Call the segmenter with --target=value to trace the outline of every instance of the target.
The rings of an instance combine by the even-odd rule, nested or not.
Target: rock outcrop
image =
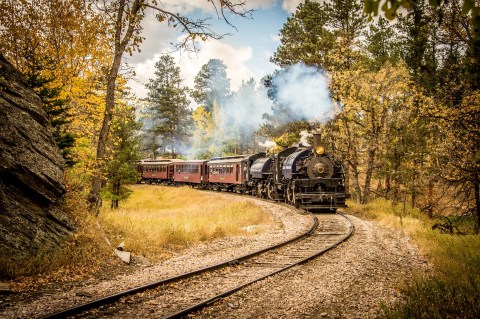
[[[62,241],[72,230],[72,223],[68,216],[60,208],[60,203],[65,192],[64,175],[64,161],[54,140],[50,123],[43,108],[40,98],[25,85],[22,75],[0,55],[0,258],[3,263],[7,260],[14,261],[33,257],[39,250],[46,251],[58,247]]]

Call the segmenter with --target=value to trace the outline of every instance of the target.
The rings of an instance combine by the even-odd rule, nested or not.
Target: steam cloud
[[[278,102],[287,105],[293,111],[305,120],[311,120],[324,121],[332,107],[332,105],[327,84],[323,72],[314,67],[306,66],[302,63],[291,66],[278,76],[273,79],[273,82],[278,88],[277,98]]]
[[[332,109],[332,105],[326,80],[323,71],[300,63],[278,72],[272,80],[276,90],[275,100],[288,108],[294,115],[291,120],[324,121]],[[246,96],[240,94],[223,101],[219,101],[221,111],[213,115],[220,123],[209,146],[207,142],[200,146],[198,145],[188,153],[190,157],[199,151],[199,147],[203,150],[221,150],[221,146],[226,140],[238,138],[239,134],[251,137],[264,121],[264,114],[272,114],[273,101],[267,97],[267,89],[262,86],[257,86],[254,93]],[[259,146],[271,147],[276,144],[271,141],[260,141]],[[307,146],[306,138],[309,134],[304,130],[300,143]]]

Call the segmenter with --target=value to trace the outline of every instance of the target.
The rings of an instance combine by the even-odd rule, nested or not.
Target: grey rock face
[[[20,260],[33,257],[40,250],[47,250],[58,247],[61,242],[72,229],[72,223],[68,216],[59,207],[59,203],[65,193],[65,187],[63,175],[64,169],[64,161],[54,140],[49,121],[42,107],[42,103],[39,97],[24,84],[21,74],[0,55],[0,259]]]

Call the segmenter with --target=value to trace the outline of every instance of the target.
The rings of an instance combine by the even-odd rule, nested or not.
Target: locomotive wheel
[[[257,186],[257,197],[263,198],[263,194],[262,189],[263,189],[262,184],[259,183]]]

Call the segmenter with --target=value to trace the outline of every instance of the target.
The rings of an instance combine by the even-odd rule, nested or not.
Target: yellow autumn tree
[[[372,71],[366,68],[333,72],[331,86],[336,93],[340,107],[336,120],[339,137],[338,143],[344,155],[345,161],[349,167],[356,200],[366,204],[369,200],[374,173],[383,170],[387,172],[388,177],[399,183],[399,167],[394,168],[398,171],[394,173],[386,160],[395,142],[415,134],[406,134],[406,129],[415,119],[415,109],[420,105],[425,105],[425,98],[416,91],[409,77],[408,71],[404,64],[394,65],[387,63],[378,71]],[[405,158],[406,150],[402,149],[402,158]],[[412,157],[417,155],[411,147]],[[407,162],[403,161],[399,165],[405,166]],[[412,143],[409,139],[408,144]]]
[[[91,4],[82,0],[41,0],[35,1],[19,0],[6,0],[0,2],[0,49],[7,59],[15,65],[40,92],[51,91],[56,93],[56,99],[62,103],[64,109],[55,109],[50,112],[53,123],[61,122],[60,130],[74,136],[76,141],[71,150],[71,161],[77,164],[67,170],[67,185],[69,189],[83,189],[88,181],[88,176],[93,174],[92,168],[95,158],[95,140],[105,105],[105,83],[103,75],[110,49],[105,45],[106,31],[104,17],[92,8]]]
[[[225,119],[222,108],[219,105],[214,99],[212,113],[208,112],[203,106],[199,106],[193,113],[194,127],[192,149],[189,155],[190,157],[207,159],[215,156],[219,156],[223,154],[223,145],[227,140],[225,136]]]
[[[213,125],[212,117],[210,112],[206,111],[203,106],[199,106],[193,113],[194,125],[192,148],[190,152],[189,156],[193,158],[201,158],[206,159],[211,157],[207,147],[210,143]]]
[[[476,90],[467,94],[462,101],[448,105],[437,104],[428,109],[424,110],[424,115],[432,119],[432,125],[438,137],[436,147],[437,153],[436,159],[437,173],[439,180],[448,186],[448,191],[452,196],[449,203],[454,209],[452,213],[476,216],[477,221],[476,232],[480,230],[480,115],[480,91]]]

